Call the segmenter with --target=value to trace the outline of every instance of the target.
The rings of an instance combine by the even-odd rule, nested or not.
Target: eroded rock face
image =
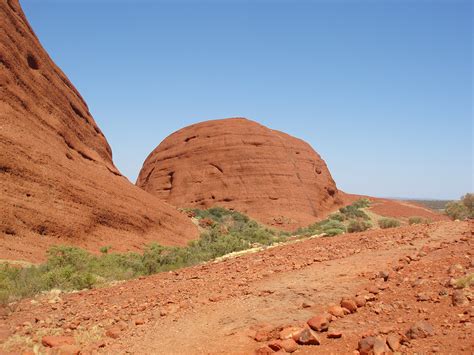
[[[138,177],[137,185],[152,194],[178,207],[188,207],[207,208],[216,205],[241,211],[266,224],[279,226],[288,229],[309,224],[322,217],[341,203],[336,186],[323,160],[307,143],[284,133],[270,129],[252,121],[242,118],[207,121],[189,126],[170,135],[148,156]]]
[[[135,248],[153,240],[167,244],[183,244],[197,235],[196,229],[188,219],[172,207],[139,189],[122,176],[112,162],[112,152],[103,134],[92,117],[84,100],[64,74],[54,63],[42,47],[25,17],[17,0],[1,0],[0,5],[0,250],[0,258],[39,259],[49,245],[57,243],[75,244],[95,250],[100,246],[109,245],[116,250]]]

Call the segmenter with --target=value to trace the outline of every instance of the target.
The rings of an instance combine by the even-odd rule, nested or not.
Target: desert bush
[[[467,213],[469,218],[474,218],[474,194],[472,193],[466,193],[465,195],[461,197],[461,200],[463,204],[467,209]]]
[[[454,220],[462,220],[466,219],[469,215],[469,211],[465,204],[461,202],[459,202],[453,201],[446,204],[445,213],[447,216]]]
[[[346,228],[342,222],[335,220],[328,219],[330,220],[325,220],[319,223],[319,227],[321,231],[325,234],[329,236],[333,236],[335,235],[344,233],[346,230]]]
[[[371,203],[369,199],[365,198],[363,198],[354,202],[352,205],[353,206],[358,209],[362,208],[366,208],[369,207]]]
[[[328,219],[334,220],[342,222],[346,220],[347,219],[345,215],[344,214],[340,212],[335,212],[337,213],[330,214],[328,217]]]
[[[350,220],[348,225],[347,230],[349,233],[360,232],[367,230],[372,227],[372,224],[369,222],[362,219],[353,219],[351,220]]]
[[[472,286],[470,285],[474,285],[474,273],[470,273],[460,278],[455,281],[455,287],[458,288],[466,288]]]
[[[421,224],[425,222],[425,219],[421,217],[415,216],[411,216],[413,217],[409,217],[408,221],[409,225],[417,224]]]
[[[383,218],[378,221],[378,223],[379,227],[383,229],[392,228],[400,226],[400,221],[396,220],[398,219],[388,218]]]
[[[355,206],[357,205],[351,204],[353,205],[346,206],[339,209],[339,212],[345,215],[346,219],[363,219],[368,220],[370,219],[368,215],[358,207]]]
[[[109,253],[110,247],[100,247],[101,255],[93,255],[82,249],[70,246],[54,246],[47,251],[47,261],[39,266],[20,268],[6,265],[0,266],[0,302],[5,303],[15,299],[31,296],[37,293],[55,288],[63,290],[75,290],[89,288],[108,281],[128,279],[143,275],[147,275],[193,265],[213,259],[229,253],[250,248],[255,244],[262,245],[269,245],[284,240],[280,234],[270,229],[263,227],[243,214],[219,208],[203,211],[197,210],[196,215],[200,218],[209,218],[216,222],[200,236],[199,240],[192,241],[185,247],[167,247],[154,243],[145,248],[142,254],[134,253]]]

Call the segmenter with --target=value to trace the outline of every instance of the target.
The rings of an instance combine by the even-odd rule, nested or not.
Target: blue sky
[[[29,20],[45,48],[85,98],[95,119],[105,134],[112,148],[116,165],[133,183],[145,158],[167,135],[189,124],[210,119],[243,116],[303,139],[310,143],[324,158],[339,188],[347,192],[390,197],[459,198],[462,193],[473,191],[472,54],[472,6],[470,1],[442,0],[326,1],[68,1],[23,0],[22,4]]]

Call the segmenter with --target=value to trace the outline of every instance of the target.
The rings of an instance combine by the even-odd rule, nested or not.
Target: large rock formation
[[[181,244],[197,236],[197,230],[189,220],[174,208],[136,187],[120,174],[112,162],[112,152],[104,136],[92,117],[85,102],[61,70],[56,66],[40,44],[16,0],[0,0],[0,7],[0,258],[20,258],[34,260],[42,258],[48,246],[55,243],[75,244],[96,250],[99,246],[111,245],[116,251],[137,248],[152,241],[168,244]]]
[[[149,155],[144,164],[137,181],[138,186],[176,206],[206,208],[217,205],[238,210],[247,214],[266,224],[280,226],[286,229],[309,224],[322,217],[341,203],[336,186],[323,160],[307,143],[284,133],[267,128],[255,122],[242,118],[234,118],[221,120],[207,121],[184,128],[170,135]]]

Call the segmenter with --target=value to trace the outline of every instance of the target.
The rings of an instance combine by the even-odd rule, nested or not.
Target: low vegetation
[[[383,218],[378,221],[378,223],[379,227],[383,229],[399,227],[400,225],[400,221],[396,220],[398,219],[388,218]]]
[[[201,235],[198,240],[191,241],[187,247],[167,247],[157,244],[153,244],[147,247],[142,254],[136,253],[112,253],[109,245],[100,248],[101,255],[94,255],[80,248],[69,246],[53,246],[47,253],[47,261],[39,266],[32,266],[21,268],[9,265],[0,266],[0,302],[4,303],[16,299],[29,296],[55,288],[63,290],[76,290],[88,288],[115,280],[122,280],[156,273],[193,265],[210,260],[229,253],[246,249],[260,245],[270,245],[284,240],[284,235],[271,229],[265,228],[241,213],[217,207],[205,211],[197,210],[191,211],[199,221],[205,219],[210,220],[209,226]]]
[[[474,285],[474,273],[471,273],[469,274],[456,280],[455,285],[456,288],[466,288],[471,286]]]
[[[447,216],[454,220],[464,220],[468,218],[474,218],[474,194],[470,193],[466,193],[459,201],[453,201],[446,204],[445,213]]]
[[[354,219],[349,222],[347,229],[348,232],[351,233],[361,232],[369,229],[373,226],[372,225],[369,221],[366,221],[362,219]]]
[[[243,214],[218,207],[205,210],[186,210],[188,214],[196,219],[202,229],[200,239],[191,242],[185,247],[168,247],[157,244],[151,244],[141,253],[115,253],[109,245],[100,248],[100,255],[92,254],[80,248],[69,246],[54,246],[47,251],[47,262],[37,266],[20,267],[11,265],[0,265],[0,302],[5,303],[55,288],[67,291],[91,288],[111,281],[128,279],[194,265],[211,260],[230,253],[258,246],[268,246],[285,240],[291,234],[264,227]],[[327,219],[297,230],[293,235],[304,237],[317,234],[332,236],[348,232],[359,232],[371,228],[370,219],[362,209],[371,205],[367,199],[361,199],[331,215]]]
[[[350,233],[363,231],[372,227],[372,224],[369,222],[370,218],[362,209],[370,206],[370,201],[365,198],[356,201],[350,205],[340,208],[338,212],[329,215],[327,219],[313,224],[307,227],[296,230],[294,234],[304,236],[308,236],[320,234],[324,234],[328,236],[332,236],[348,232]]]
[[[420,224],[427,224],[431,223],[431,220],[429,219],[417,216],[411,216],[413,217],[409,217],[408,222],[409,225]]]

